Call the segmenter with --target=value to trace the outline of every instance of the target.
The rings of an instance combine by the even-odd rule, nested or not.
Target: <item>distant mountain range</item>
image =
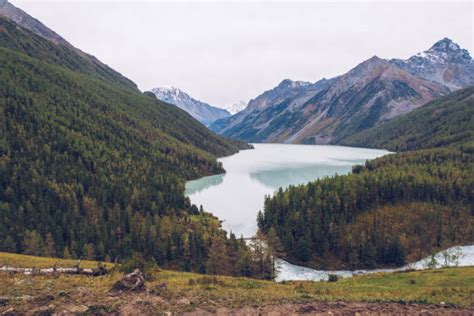
[[[151,90],[159,100],[176,105],[187,112],[196,119],[207,126],[218,119],[227,117],[231,115],[227,110],[213,106],[195,99],[193,98],[183,91],[174,87],[158,87]]]
[[[276,87],[251,100],[247,108],[233,116],[218,120],[211,125],[211,129],[223,135],[253,142],[309,143],[314,144],[337,144],[352,135],[409,112],[434,99],[457,89],[474,85],[474,64],[469,52],[446,37],[436,43],[428,50],[405,60],[396,59],[386,60],[375,56],[363,62],[345,74],[331,79],[325,79],[312,83],[285,79]]]

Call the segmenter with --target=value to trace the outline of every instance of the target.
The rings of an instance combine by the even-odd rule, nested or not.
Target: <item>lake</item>
[[[314,145],[270,144],[254,144],[255,150],[245,150],[231,156],[220,159],[227,174],[216,175],[186,182],[186,194],[194,204],[203,206],[204,210],[212,213],[223,221],[223,228],[234,233],[238,236],[250,237],[254,235],[257,229],[256,218],[258,211],[262,210],[265,195],[270,195],[281,187],[285,188],[290,185],[303,184],[320,178],[337,174],[346,174],[351,171],[353,165],[363,163],[368,159],[372,159],[388,154],[389,151],[338,146]]]

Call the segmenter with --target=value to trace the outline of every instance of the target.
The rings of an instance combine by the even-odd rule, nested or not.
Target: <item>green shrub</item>
[[[337,282],[338,280],[338,276],[334,274],[329,274],[328,278],[328,282]]]

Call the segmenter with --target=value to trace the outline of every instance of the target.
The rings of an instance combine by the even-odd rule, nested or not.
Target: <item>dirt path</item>
[[[440,305],[426,305],[410,304],[386,303],[355,303],[333,302],[319,302],[307,304],[287,304],[279,306],[251,307],[236,309],[220,308],[213,312],[201,310],[185,313],[182,315],[191,316],[203,316],[212,315],[225,316],[229,315],[236,316],[259,315],[263,316],[298,315],[474,315],[474,305],[466,309],[460,309],[447,307]]]
[[[210,315],[225,316],[251,316],[255,315],[262,316],[313,315],[428,315],[474,315],[474,305],[468,308],[460,309],[438,305],[429,305],[386,303],[324,302],[318,302],[302,304],[289,304],[247,307],[234,309],[221,307],[210,311],[202,309],[186,312],[170,312],[173,308],[165,303],[166,301],[158,297],[154,300],[147,300],[138,296],[129,296],[127,302],[113,308],[108,301],[106,305],[84,305],[77,302],[68,302],[56,304],[45,304],[45,299],[39,304],[30,304],[20,309],[0,305],[0,316],[33,315],[125,315],[130,316],[163,315],[206,316]]]

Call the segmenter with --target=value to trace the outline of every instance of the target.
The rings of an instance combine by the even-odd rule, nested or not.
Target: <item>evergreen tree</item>
[[[47,233],[45,243],[45,251],[44,255],[48,257],[56,257],[56,252],[55,243],[53,237],[51,233]]]
[[[35,230],[29,231],[31,230],[27,230],[25,231],[24,242],[24,252],[25,254],[34,255],[38,256],[43,254],[44,250],[44,243],[43,239],[39,233]]]
[[[221,236],[215,236],[212,240],[207,261],[206,262],[206,273],[211,274],[230,274],[231,270],[228,251],[223,239]]]

